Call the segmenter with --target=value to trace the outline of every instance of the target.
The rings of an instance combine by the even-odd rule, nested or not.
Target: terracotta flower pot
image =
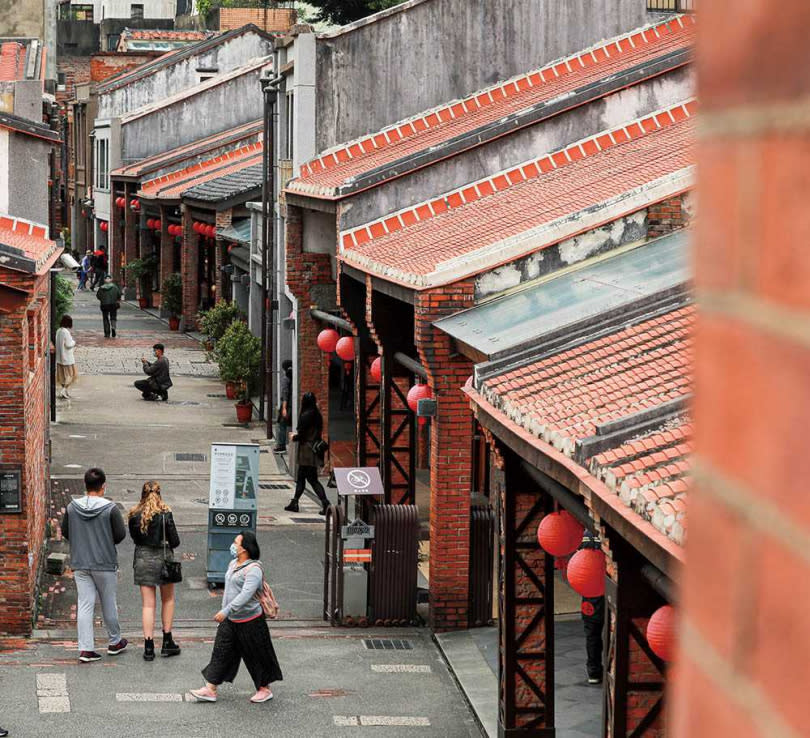
[[[140,297],[139,299],[138,297],[139,306],[142,310],[148,307],[148,299],[144,297]]]
[[[250,402],[244,403],[236,403],[237,422],[242,423],[249,423],[252,417],[253,406]]]
[[[236,383],[228,381],[225,386],[227,399],[232,400],[236,399]]]
[[[176,317],[170,317],[168,320],[169,326],[170,331],[179,331],[180,319]]]

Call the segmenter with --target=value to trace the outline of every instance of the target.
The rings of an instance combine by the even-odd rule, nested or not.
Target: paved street
[[[133,644],[125,654],[81,667],[76,661],[74,584],[71,575],[45,576],[38,628],[32,641],[7,641],[0,656],[0,724],[13,729],[13,735],[42,736],[126,735],[213,736],[259,733],[280,736],[404,735],[479,736],[480,731],[426,629],[351,630],[326,627],[321,619],[323,523],[314,500],[304,500],[298,516],[282,511],[291,493],[290,481],[266,446],[260,456],[259,540],[272,585],[281,604],[281,618],[271,629],[284,675],[271,703],[258,706],[247,703],[253,687],[243,670],[234,685],[224,687],[218,705],[187,703],[185,693],[201,684],[200,672],[210,653],[219,592],[209,592],[205,582],[205,560],[209,446],[214,441],[247,442],[261,438],[261,429],[235,426],[235,412],[205,355],[189,337],[169,333],[164,323],[127,304],[121,311],[117,339],[104,340],[95,295],[77,292],[73,314],[80,378],[70,402],[58,402],[58,421],[53,427],[53,518],[81,487],[80,476],[88,466],[99,465],[108,472],[108,495],[127,509],[135,503],[145,479],[159,480],[178,523],[184,572],[174,632],[183,649],[181,657],[147,663],[141,659],[140,600],[130,575],[133,548],[129,540],[120,546],[119,608],[125,634]],[[175,383],[168,403],[144,403],[131,383],[140,376],[140,359],[157,340],[166,344]],[[370,650],[363,641],[372,637],[406,640],[407,650]],[[197,454],[197,460],[178,460],[177,454]],[[64,542],[55,541],[53,550],[64,550]]]

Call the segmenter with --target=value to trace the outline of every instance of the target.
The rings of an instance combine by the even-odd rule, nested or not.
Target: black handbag
[[[329,444],[324,439],[318,438],[311,443],[312,450],[317,457],[323,458],[329,449]]]
[[[160,577],[163,584],[182,582],[182,573],[181,562],[171,560],[167,560],[167,554],[168,544],[166,534],[166,514],[162,512],[163,542],[163,551],[164,549],[163,563]]]

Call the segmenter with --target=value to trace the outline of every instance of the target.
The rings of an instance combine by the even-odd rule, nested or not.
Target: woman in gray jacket
[[[199,702],[215,702],[217,698],[217,687],[224,682],[233,682],[242,660],[246,665],[257,691],[249,700],[255,704],[272,700],[273,695],[269,685],[283,678],[276,656],[263,610],[257,596],[263,585],[264,576],[260,560],[260,549],[253,531],[242,530],[231,545],[231,554],[234,558],[227,570],[221,609],[213,618],[219,623],[210,662],[202,671],[206,683],[203,688],[191,691],[191,695]]]

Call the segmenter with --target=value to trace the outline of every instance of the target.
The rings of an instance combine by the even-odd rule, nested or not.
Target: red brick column
[[[124,263],[129,263],[138,257],[138,246],[139,236],[138,232],[139,214],[134,211],[130,208],[129,203],[134,193],[134,186],[130,184],[125,184],[125,191],[126,205],[124,211]],[[134,289],[127,288],[127,297],[131,299],[135,296]]]
[[[118,208],[115,201],[120,196],[116,190],[115,183],[111,188],[111,201],[110,218],[108,232],[108,270],[117,282],[120,277],[120,270],[122,258],[123,242],[122,222],[125,218],[122,209]]]
[[[464,357],[452,352],[449,337],[432,326],[433,321],[471,305],[473,301],[473,284],[469,282],[418,293],[415,308],[415,328],[417,351],[428,372],[429,383],[438,402],[437,417],[431,420],[430,602],[431,624],[435,631],[467,628],[469,580],[469,545],[472,426],[468,401],[460,389],[472,374],[472,363]]]
[[[806,62],[810,4],[802,0],[786,0],[774,6],[761,0],[732,6],[718,2],[702,2],[698,53],[701,111],[701,134],[697,151],[700,212],[696,241],[697,282],[700,307],[696,347],[695,430],[700,475],[689,501],[688,558],[683,581],[680,634],[672,729],[675,738],[698,736],[798,736],[807,734],[807,691],[810,656],[810,509],[807,490],[810,456],[807,452],[807,420],[810,415],[810,275],[808,184],[810,153],[810,82]],[[721,43],[707,29],[724,29]]]
[[[169,209],[161,205],[159,209],[161,225],[160,238],[160,258],[159,267],[158,288],[160,292],[160,305],[161,309],[163,305],[163,295],[162,293],[164,280],[172,273],[173,263],[174,236],[168,233],[169,219]]]
[[[222,268],[224,264],[224,243],[221,239],[217,238],[215,242],[216,300],[218,302],[223,299],[229,285],[230,276],[223,273]],[[232,211],[231,209],[215,213],[215,221],[218,229],[228,228],[232,223]]]
[[[193,330],[196,326],[197,309],[199,302],[199,289],[198,268],[199,262],[200,238],[192,229],[193,220],[189,209],[184,208],[182,219],[183,234],[182,241],[181,275],[183,286],[183,310],[184,330]]]
[[[299,396],[309,391],[316,393],[324,419],[324,428],[328,430],[328,376],[329,358],[316,346],[317,335],[325,326],[311,318],[310,311],[315,305],[311,287],[318,285],[333,284],[329,254],[308,253],[303,251],[303,225],[301,209],[288,204],[286,219],[286,261],[288,286],[297,299],[298,307],[297,323],[298,363],[294,370],[298,379]]]

